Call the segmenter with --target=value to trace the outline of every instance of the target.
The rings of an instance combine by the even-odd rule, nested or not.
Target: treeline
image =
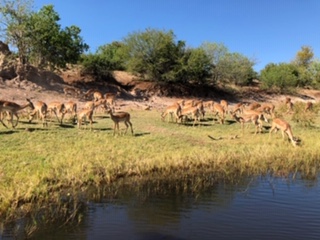
[[[262,88],[284,91],[298,87],[320,88],[320,62],[314,58],[313,49],[308,46],[304,46],[298,51],[294,60],[288,63],[270,63],[259,73],[255,72],[253,67],[256,63],[256,59],[251,59],[237,52],[230,52],[223,43],[217,43],[205,42],[198,47],[189,47],[185,41],[177,40],[173,31],[159,30],[150,28],[140,31],[130,33],[120,41],[115,41],[99,47],[95,53],[87,53],[89,47],[80,35],[81,29],[75,25],[62,29],[58,23],[60,19],[59,14],[54,11],[53,5],[45,5],[38,12],[32,11],[32,0],[4,0],[0,3],[1,29],[4,42],[17,49],[15,54],[23,65],[31,64],[41,68],[48,68],[52,70],[66,67],[67,64],[82,64],[84,72],[103,79],[114,70],[122,70],[134,73],[142,79],[163,82],[171,82],[205,84],[233,84],[241,86],[250,85],[255,78],[260,80]]]

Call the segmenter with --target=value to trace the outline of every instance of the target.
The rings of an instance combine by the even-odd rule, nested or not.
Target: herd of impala
[[[255,134],[262,132],[262,121],[268,122],[267,116],[272,119],[272,123],[269,134],[275,131],[281,130],[283,138],[287,135],[292,144],[295,146],[299,144],[300,140],[293,136],[292,130],[290,124],[283,119],[275,117],[275,106],[271,103],[263,103],[253,102],[249,104],[240,102],[231,106],[224,99],[219,102],[214,101],[192,100],[180,100],[165,108],[160,118],[164,121],[166,117],[172,121],[183,123],[191,119],[193,120],[193,126],[200,123],[201,118],[204,118],[206,112],[212,113],[214,117],[217,117],[220,123],[224,124],[227,113],[236,121],[240,123],[243,132],[245,123],[253,123],[256,129]],[[40,101],[33,102],[28,98],[26,104],[20,105],[12,101],[0,100],[0,121],[7,129],[7,125],[3,122],[6,116],[8,121],[15,129],[19,120],[18,112],[28,107],[32,109],[29,115],[29,123],[31,123],[34,117],[38,117],[42,122],[43,127],[48,127],[48,116],[54,115],[61,125],[66,114],[69,114],[75,123],[76,121],[79,128],[89,120],[91,130],[92,130],[93,116],[95,110],[99,107],[104,108],[110,116],[114,124],[114,128],[113,135],[115,135],[117,130],[119,135],[119,123],[123,121],[126,126],[125,134],[130,126],[132,135],[133,133],[132,124],[130,120],[130,114],[127,112],[114,112],[115,101],[118,94],[110,93],[103,93],[96,89],[91,89],[82,94],[83,98],[92,100],[86,102],[83,108],[79,110],[77,108],[77,103],[72,101],[62,103],[58,101],[47,103]],[[63,89],[65,94],[80,97],[81,91],[71,87],[67,87]],[[286,98],[287,113],[293,112],[293,104],[290,98]],[[313,105],[312,102],[306,102],[305,111],[311,110]],[[14,117],[17,119],[14,124]]]
[[[241,123],[242,133],[244,130],[244,123],[252,123],[256,126],[255,134],[262,132],[263,122],[269,122],[268,118],[272,119],[271,127],[269,132],[271,137],[272,132],[281,130],[283,138],[287,135],[292,144],[295,146],[299,144],[301,140],[298,138],[293,136],[291,125],[283,119],[275,116],[275,105],[271,103],[257,103],[259,102],[245,103],[240,102],[231,107],[226,100],[222,100],[219,102],[214,101],[192,100],[180,100],[168,106],[161,115],[162,120],[165,121],[166,116],[169,120],[182,123],[189,119],[193,119],[193,126],[200,122],[201,118],[204,118],[206,112],[212,113],[214,117],[217,117],[220,123],[224,124],[227,113],[237,122]],[[293,107],[293,103],[290,98],[286,98],[285,102],[287,109],[287,113],[291,113],[294,111]],[[311,111],[313,104],[312,102],[307,102],[304,111]]]
[[[130,120],[130,114],[127,112],[114,112],[115,101],[118,94],[110,93],[102,94],[99,90],[91,89],[84,93],[83,97],[86,99],[93,99],[90,101],[86,101],[83,108],[79,110],[76,102],[71,101],[65,102],[55,101],[48,103],[41,101],[36,101],[32,102],[30,99],[26,99],[27,103],[23,105],[18,104],[12,101],[0,100],[0,121],[4,127],[8,128],[4,121],[5,116],[14,129],[18,124],[19,120],[18,112],[26,108],[30,108],[31,112],[29,115],[29,124],[36,117],[42,121],[43,128],[48,126],[48,116],[55,116],[61,125],[66,114],[70,114],[73,122],[77,122],[78,128],[80,128],[89,121],[91,130],[92,130],[93,116],[95,110],[99,107],[104,108],[110,116],[114,124],[114,130],[113,135],[115,135],[117,130],[120,135],[119,123],[123,121],[126,126],[125,134],[130,126],[132,135],[133,133],[132,124]],[[64,93],[67,95],[79,96],[81,93],[74,88],[64,88]],[[14,118],[16,119],[14,123]]]

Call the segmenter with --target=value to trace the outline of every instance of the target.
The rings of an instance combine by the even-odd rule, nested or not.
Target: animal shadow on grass
[[[147,135],[148,135],[152,134],[150,132],[146,132],[144,133],[134,133],[133,136],[135,137],[139,137]]]

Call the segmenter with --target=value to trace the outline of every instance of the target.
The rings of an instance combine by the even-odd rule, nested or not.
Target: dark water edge
[[[30,239],[140,239],[242,239],[320,239],[320,188],[318,182],[318,177],[310,179],[304,179],[300,175],[283,177],[260,176],[256,177],[244,177],[227,181],[217,181],[211,174],[173,181],[168,179],[150,180],[140,184],[130,181],[124,181],[112,186],[105,186],[98,190],[92,190],[93,201],[88,202],[87,209],[83,214],[83,220],[78,224],[49,226],[45,226]],[[25,235],[18,230],[23,228],[24,221],[22,220],[14,225],[0,228],[0,240],[9,239],[24,239]]]

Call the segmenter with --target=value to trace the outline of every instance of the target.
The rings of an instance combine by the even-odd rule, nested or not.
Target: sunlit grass
[[[30,203],[39,203],[39,209],[43,205],[54,202],[58,205],[61,197],[66,195],[75,197],[78,192],[85,191],[86,186],[92,185],[97,186],[115,181],[120,178],[134,176],[143,177],[156,173],[166,176],[180,176],[184,174],[195,174],[199,172],[212,172],[219,176],[226,178],[241,174],[265,174],[269,173],[281,175],[298,172],[307,176],[313,176],[317,173],[320,158],[319,122],[318,115],[315,111],[309,125],[302,124],[290,115],[281,115],[291,123],[294,134],[302,139],[302,145],[294,148],[289,141],[283,140],[279,132],[269,136],[267,123],[262,134],[254,135],[254,124],[247,124],[243,134],[239,124],[235,122],[228,115],[226,124],[221,125],[210,116],[201,122],[201,126],[184,125],[160,121],[160,113],[156,111],[135,110],[130,112],[134,130],[134,136],[128,131],[127,135],[113,137],[113,123],[107,115],[96,116],[92,131],[88,129],[78,129],[76,125],[69,123],[60,126],[55,122],[51,123],[48,128],[42,128],[41,123],[27,124],[23,118],[16,129],[6,129],[0,125],[0,150],[0,213],[3,219],[13,219],[17,213],[26,212],[33,210],[26,207]],[[301,114],[298,119],[302,119],[305,115]],[[120,125],[123,131],[125,125]]]

